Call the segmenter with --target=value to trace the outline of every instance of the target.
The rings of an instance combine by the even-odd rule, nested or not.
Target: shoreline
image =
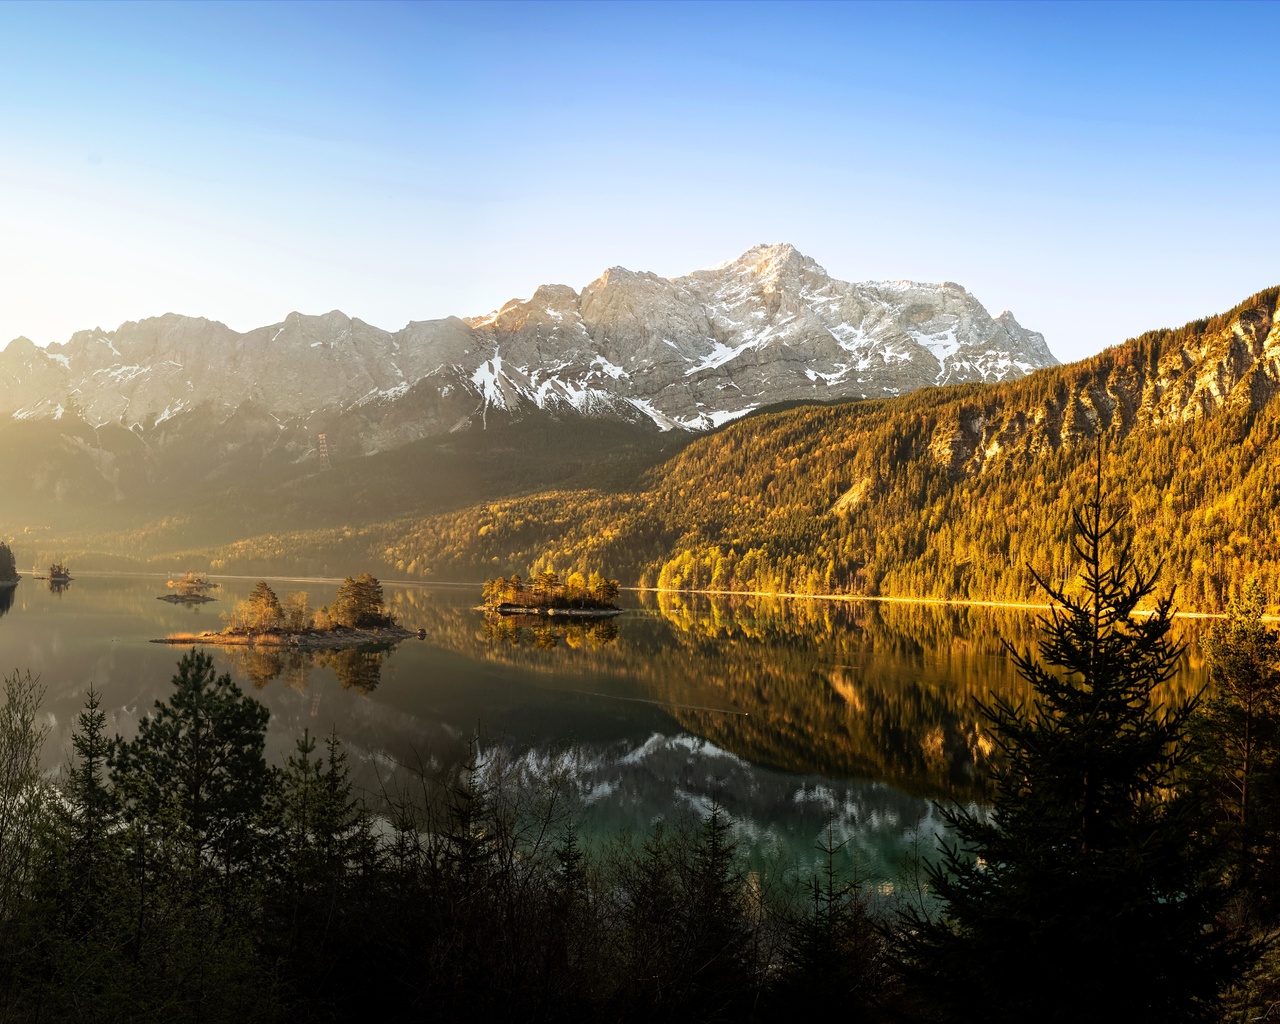
[[[642,593],[736,597],[781,598],[793,600],[853,602],[871,602],[964,607],[983,607],[1030,611],[1050,611],[1055,605],[1042,603],[962,598],[940,598],[830,593],[826,594],[702,589],[690,590],[653,587],[623,586],[620,590],[632,593]],[[209,573],[210,579],[247,580],[263,580],[297,583],[340,584],[344,578],[271,574],[250,575]],[[408,587],[465,587],[479,589],[482,581],[474,583],[440,580],[379,579],[383,586]],[[82,572],[81,576],[112,577],[163,577],[166,573],[139,571],[90,571]],[[1226,612],[1179,611],[1174,612],[1174,619],[1226,619]],[[1262,615],[1262,622],[1280,622],[1280,615]],[[1139,616],[1155,614],[1150,608],[1134,612]]]
[[[481,605],[476,608],[484,613],[510,617],[523,616],[588,619],[609,618],[624,615],[624,609],[614,608],[562,608],[542,606],[526,606],[504,605],[493,608]]]

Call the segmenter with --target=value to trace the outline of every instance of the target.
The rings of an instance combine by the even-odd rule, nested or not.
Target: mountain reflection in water
[[[551,676],[608,678],[636,684],[629,696],[660,703],[684,729],[752,762],[798,773],[879,779],[925,797],[982,799],[995,743],[976,701],[996,695],[1018,703],[1028,694],[1013,668],[1003,642],[1025,650],[1038,642],[1037,616],[1025,610],[897,603],[737,598],[645,593],[640,607],[617,620],[617,635],[608,644],[507,644],[471,610],[439,603],[425,590],[397,592],[395,611],[402,620],[425,627],[433,641],[464,655]],[[1177,695],[1198,690],[1204,677],[1196,645],[1189,646],[1182,674],[1168,688]]]

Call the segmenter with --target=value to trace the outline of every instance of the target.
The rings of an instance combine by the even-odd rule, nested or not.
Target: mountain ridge
[[[578,291],[566,285],[541,285],[529,299],[514,299],[484,316],[415,321],[391,333],[335,310],[315,316],[292,312],[283,321],[240,333],[215,320],[172,313],[125,323],[114,331],[85,330],[45,349],[18,338],[0,353],[0,415],[17,418],[81,416],[95,428],[114,422],[143,434],[206,402],[227,410],[252,400],[304,435],[315,434],[359,408],[359,451],[374,452],[408,439],[402,414],[400,429],[383,438],[374,412],[394,407],[418,389],[417,438],[486,423],[491,409],[518,416],[530,409],[651,423],[659,429],[706,430],[766,404],[808,398],[868,397],[937,383],[1013,377],[1056,362],[1040,334],[1022,328],[1007,310],[993,318],[969,292],[954,283],[842,282],[788,244],[755,247],[717,267],[674,278],[614,266]]]

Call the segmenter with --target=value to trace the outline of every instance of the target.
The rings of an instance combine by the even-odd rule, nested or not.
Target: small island
[[[205,574],[189,571],[179,578],[167,580],[167,586],[173,593],[162,595],[157,599],[176,604],[193,605],[211,602],[216,599],[204,592],[218,588],[219,584],[210,581]]]
[[[500,615],[564,616],[582,618],[599,618],[620,615],[623,611],[615,604],[620,588],[617,579],[607,579],[593,570],[588,577],[577,571],[570,572],[563,581],[556,571],[548,569],[531,574],[527,582],[518,575],[487,580],[483,586],[484,610]]]
[[[234,610],[221,616],[227,624],[223,630],[198,633],[176,633],[151,642],[183,645],[246,646],[268,646],[326,650],[335,650],[379,642],[394,642],[421,634],[398,625],[386,610],[381,583],[368,572],[344,579],[332,604],[313,611],[307,592],[289,593],[282,603],[266,581],[259,581],[248,599],[238,602]]]
[[[48,580],[51,584],[64,585],[72,581],[69,569],[61,559],[53,561],[44,576],[34,572],[32,579],[43,580]]]

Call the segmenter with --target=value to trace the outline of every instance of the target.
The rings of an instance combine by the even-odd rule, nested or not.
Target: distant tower
[[[331,467],[326,433],[320,433],[318,436],[318,447],[320,460],[323,468],[328,471]]]

